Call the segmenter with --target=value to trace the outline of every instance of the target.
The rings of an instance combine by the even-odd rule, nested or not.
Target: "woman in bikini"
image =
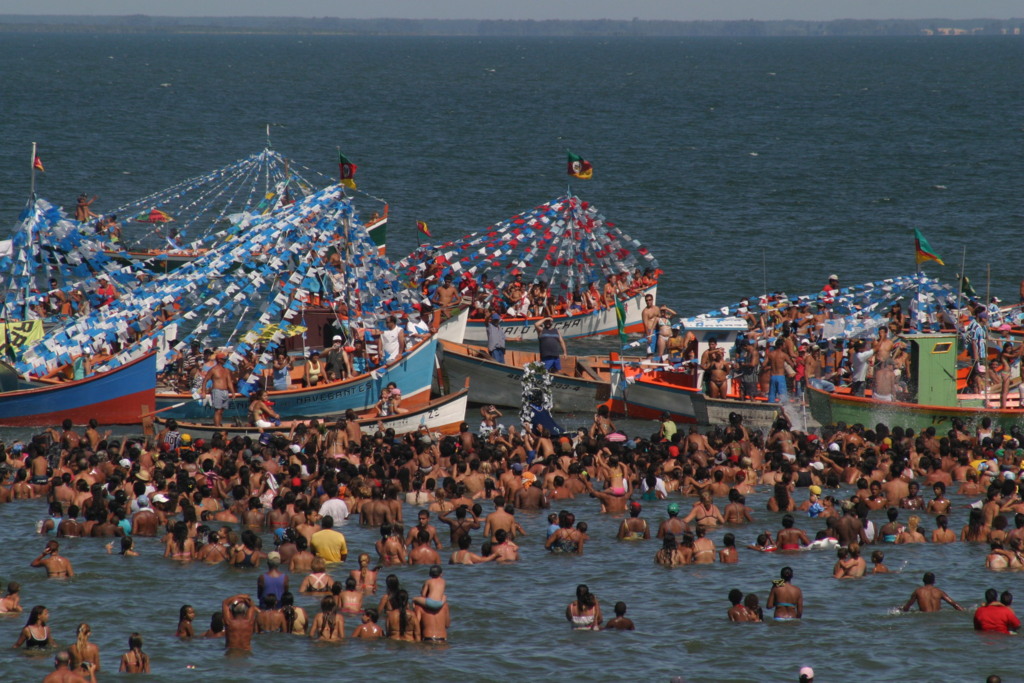
[[[388,638],[393,640],[416,641],[421,640],[421,625],[418,612],[409,608],[409,602],[408,593],[404,590],[399,590],[392,599],[386,622]]]
[[[661,566],[672,568],[681,566],[685,563],[679,549],[675,535],[670,532],[664,534],[663,541],[663,547],[656,552],[655,557],[655,563]]]
[[[394,598],[400,589],[400,584],[398,576],[394,574],[389,574],[385,580],[385,593],[382,597],[378,605],[378,614],[386,614],[391,605]]]
[[[377,570],[369,568],[371,556],[367,553],[361,553],[358,558],[359,568],[350,572],[350,577],[355,579],[360,590],[366,595],[375,594],[377,591]]]
[[[779,579],[774,580],[767,600],[766,607],[775,610],[773,618],[777,621],[784,621],[802,618],[803,601],[801,588],[792,585],[793,571],[788,565],[781,570]]]
[[[195,544],[194,540],[188,537],[188,527],[185,522],[179,521],[174,524],[171,536],[166,543],[164,557],[180,561],[187,562],[193,560],[195,555]]]
[[[85,665],[94,672],[98,673],[100,669],[100,660],[98,646],[89,642],[91,627],[86,622],[78,625],[75,644],[67,649],[70,656],[70,667],[72,671],[77,671]]]
[[[310,639],[328,642],[339,641],[344,638],[344,620],[341,614],[337,612],[335,598],[329,595],[322,598],[320,605],[321,610],[314,619],[309,632]]]
[[[323,594],[329,594],[334,583],[333,579],[325,572],[326,564],[323,558],[315,557],[312,561],[311,566],[312,572],[305,577],[299,589],[300,593]]]
[[[18,648],[24,645],[26,649],[47,649],[51,644],[51,636],[48,624],[49,613],[46,607],[41,605],[36,605],[31,610],[26,624],[13,647]]]
[[[911,515],[908,519],[908,523],[907,527],[898,533],[895,543],[900,544],[925,543],[927,540],[923,533],[919,531],[920,518],[916,515]]]
[[[564,512],[559,515],[559,527],[548,538],[545,543],[545,548],[555,554],[583,555],[583,541],[579,531],[574,528],[575,518],[572,513]]]
[[[710,564],[714,563],[715,557],[715,545],[713,541],[706,537],[706,529],[703,524],[697,524],[695,530],[696,537],[693,544],[694,549],[693,564]]]
[[[346,579],[344,589],[338,594],[337,599],[340,604],[340,612],[347,614],[361,614],[363,610],[362,605],[362,601],[365,596],[362,590],[359,589],[357,580],[351,576]]]
[[[714,503],[710,492],[706,490],[700,492],[700,501],[694,505],[691,511],[683,520],[684,524],[688,524],[693,521],[698,525],[702,525],[706,527],[714,527],[725,522],[724,518],[720,510]]]
[[[141,635],[137,633],[132,633],[128,638],[129,650],[121,657],[120,672],[129,673],[150,673],[150,663],[148,655],[142,652],[143,640]]]
[[[285,617],[285,628],[283,632],[298,635],[305,635],[308,620],[308,616],[304,608],[295,606],[294,603],[294,596],[290,591],[286,591],[281,598],[281,610]]]
[[[576,590],[576,599],[567,606],[565,615],[574,630],[599,630],[602,619],[600,607],[596,598],[585,584],[579,584]]]

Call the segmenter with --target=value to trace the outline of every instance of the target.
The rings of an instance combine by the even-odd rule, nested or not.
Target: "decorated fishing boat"
[[[441,341],[438,348],[443,374],[448,386],[458,386],[469,380],[471,402],[519,408],[523,402],[521,387],[526,365],[539,362],[539,353],[510,349],[506,350],[505,363],[499,363],[491,358],[484,348],[472,345]],[[607,355],[597,356],[562,356],[562,369],[551,373],[549,386],[553,410],[559,412],[592,412],[597,404],[610,398],[612,364]]]
[[[666,412],[677,422],[693,423],[699,421],[694,401],[704,385],[703,372],[697,362],[712,345],[726,349],[732,348],[740,334],[747,332],[746,320],[734,317],[718,319],[692,318],[681,320],[681,327],[691,336],[693,360],[677,362],[645,361],[637,362],[622,362],[613,379],[611,396],[607,404],[614,414],[637,419],[658,419]],[[738,388],[731,379],[727,389],[727,396],[739,397]]]
[[[854,395],[849,387],[838,387],[831,391],[818,387],[808,387],[811,414],[824,426],[840,422],[872,426],[879,423],[919,430],[934,426],[939,433],[947,432],[955,418],[967,425],[976,425],[985,417],[1005,429],[1020,425],[1024,419],[1024,409],[1015,390],[1008,395],[1005,408],[1000,408],[1001,396],[999,386],[979,393],[968,388],[967,376],[970,371],[958,358],[958,334],[923,333],[904,335],[908,347],[910,375],[908,383],[890,401],[877,398],[868,388],[862,396]]]
[[[402,406],[410,408],[423,406],[429,401],[437,341],[432,337],[424,340],[397,360],[370,371],[351,378],[310,387],[297,386],[289,389],[267,391],[267,398],[273,402],[274,409],[282,418],[293,419],[335,415],[350,409],[360,411],[369,409],[377,403],[384,388],[392,381],[402,394]],[[162,417],[182,420],[201,420],[213,418],[213,408],[193,394],[162,392],[156,395],[156,406]],[[224,413],[231,419],[247,415],[251,397],[243,394],[232,398]]]
[[[563,196],[476,233],[439,245],[422,245],[397,266],[408,284],[428,294],[447,278],[475,305],[466,329],[465,341],[486,342],[486,314],[495,313],[502,315],[501,325],[508,336],[521,337],[535,334],[534,322],[550,316],[563,337],[574,338],[605,334],[643,332],[641,317],[646,295],[657,296],[658,264],[646,247],[608,221],[591,204],[574,196]]]
[[[326,302],[344,301],[348,316],[344,328],[347,339],[385,334],[387,316],[413,313],[418,297],[404,288],[356,218],[354,205],[340,186],[332,186],[269,214],[247,215],[241,221],[237,239],[220,244],[187,265],[145,281],[111,301],[103,309],[56,326],[26,350],[16,369],[23,375],[43,376],[62,363],[61,358],[116,348],[134,358],[156,347],[158,373],[174,373],[193,344],[216,348],[225,355],[224,367],[236,375],[240,387],[258,387],[283,341],[295,333],[303,311],[315,297]],[[393,380],[412,403],[426,402],[433,371],[436,342],[432,337],[392,361],[347,382],[311,393],[301,390],[285,391],[280,398],[282,408],[295,417],[335,413],[350,408],[365,408],[376,403],[381,389]],[[171,410],[170,415],[204,417],[192,400]],[[161,407],[181,402],[179,396],[161,397]]]
[[[44,385],[0,393],[0,426],[55,426],[68,419],[79,425],[86,424],[92,418],[103,424],[140,424],[143,416],[155,404],[155,386],[156,366],[155,353],[151,352],[138,358],[121,363],[119,359],[113,359],[109,370],[93,374],[82,379],[48,383]]]
[[[372,434],[379,430],[393,429],[396,434],[406,434],[424,428],[430,432],[448,435],[457,433],[466,416],[469,389],[467,387],[458,391],[429,401],[404,413],[382,417],[377,415],[375,410],[357,410],[357,421],[363,433]],[[208,439],[218,433],[226,432],[229,436],[240,435],[257,439],[265,432],[287,434],[299,424],[308,424],[308,420],[287,420],[276,426],[266,430],[246,424],[244,420],[231,420],[219,428],[208,422],[193,422],[175,419],[178,431],[190,434],[193,439],[202,438]],[[320,422],[343,418],[344,414],[319,415]],[[168,418],[161,417],[156,421],[165,424]]]
[[[40,337],[40,329],[33,320],[48,326],[103,305],[107,296],[116,296],[138,284],[140,277],[146,277],[145,269],[126,268],[104,251],[104,242],[78,230],[81,225],[68,217],[63,210],[42,198],[32,198],[19,216],[11,238],[0,253],[0,284],[3,288],[0,317],[9,323],[24,322],[28,327],[4,329],[7,339],[0,339],[0,343],[17,350]]]

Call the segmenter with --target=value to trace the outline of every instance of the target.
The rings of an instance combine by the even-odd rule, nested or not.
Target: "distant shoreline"
[[[840,36],[921,36],[950,37],[979,35],[1020,37],[1024,31],[1024,18],[996,19],[903,19],[808,21],[797,20],[747,21],[571,20],[522,20],[364,19],[276,17],[167,17],[140,15],[106,16],[0,15],[0,32],[15,33],[149,34],[300,35],[489,37],[817,37]]]

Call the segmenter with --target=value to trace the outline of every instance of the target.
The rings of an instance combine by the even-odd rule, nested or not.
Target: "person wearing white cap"
[[[808,666],[804,666],[799,671],[799,683],[813,683],[814,677],[814,670]]]
[[[352,375],[351,365],[351,361],[349,356],[343,345],[344,339],[341,335],[334,335],[332,341],[332,346],[325,351],[325,367],[328,380],[331,381],[342,379]]]
[[[823,303],[828,304],[834,303],[835,297],[838,293],[839,289],[839,279],[837,274],[834,273],[829,275],[827,284],[823,287],[822,294],[822,299]]]

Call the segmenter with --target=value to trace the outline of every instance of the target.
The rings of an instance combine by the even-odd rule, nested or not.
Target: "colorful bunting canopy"
[[[439,268],[438,278],[451,274],[456,280],[461,273],[486,274],[491,282],[502,286],[516,273],[522,273],[525,282],[544,280],[555,295],[568,295],[611,276],[647,269],[658,269],[657,261],[639,241],[620,231],[600,214],[594,206],[576,196],[563,196],[494,225],[484,230],[444,244],[421,246],[400,262],[397,268],[409,286],[418,286],[429,268]]]

